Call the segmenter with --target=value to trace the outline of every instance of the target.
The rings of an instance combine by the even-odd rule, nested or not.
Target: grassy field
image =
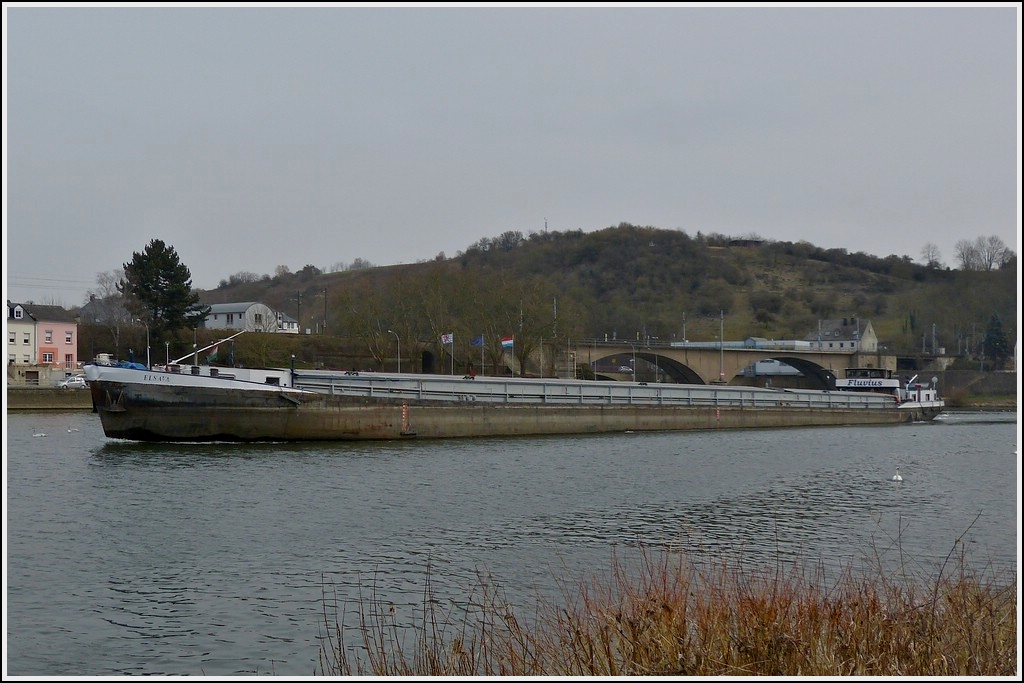
[[[838,581],[826,581],[820,569],[770,567],[761,571],[722,563],[700,569],[683,555],[640,552],[636,561],[614,560],[607,578],[563,583],[561,604],[540,603],[525,619],[507,604],[500,589],[485,579],[467,602],[474,610],[441,609],[427,579],[422,606],[411,629],[392,606],[371,598],[359,606],[359,624],[350,628],[338,623],[326,601],[320,667],[325,675],[426,676],[1018,676],[1016,577],[983,578],[952,552],[938,578],[924,583],[890,576],[878,571],[863,577],[846,571]],[[361,647],[341,646],[352,628]]]

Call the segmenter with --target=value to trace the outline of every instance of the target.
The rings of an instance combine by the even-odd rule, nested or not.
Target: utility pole
[[[720,310],[720,315],[720,381],[724,383],[724,310]]]
[[[301,300],[302,296],[301,292],[297,292],[297,321],[300,335],[302,334],[301,317]]]
[[[324,303],[324,319],[323,334],[327,334],[327,289],[325,288],[323,289]]]

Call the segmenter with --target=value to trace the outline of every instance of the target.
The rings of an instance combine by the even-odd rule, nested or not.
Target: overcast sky
[[[955,266],[956,241],[995,234],[1019,254],[1020,6],[908,7],[347,7],[51,7],[4,5],[4,246],[6,298],[79,306],[101,273],[116,271],[154,237],[175,248],[199,289],[211,289],[235,273],[274,274],[277,267],[335,269],[359,258],[379,266],[451,257],[481,238],[513,231],[597,230],[625,222],[668,229],[747,235],[920,260],[925,243],[937,244],[944,264]]]

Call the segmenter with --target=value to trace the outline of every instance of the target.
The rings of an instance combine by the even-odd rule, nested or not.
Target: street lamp
[[[720,382],[724,382],[724,310],[720,310],[720,315]]]
[[[388,332],[395,335],[398,346],[398,353],[397,357],[398,365],[398,370],[397,370],[400,375],[401,371],[401,362],[400,343],[400,339],[397,333],[389,329]]]

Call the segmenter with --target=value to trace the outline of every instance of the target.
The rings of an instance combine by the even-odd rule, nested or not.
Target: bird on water
[[[893,481],[902,481],[903,479],[901,475],[900,474],[900,470],[897,466],[895,475],[892,478]]]

